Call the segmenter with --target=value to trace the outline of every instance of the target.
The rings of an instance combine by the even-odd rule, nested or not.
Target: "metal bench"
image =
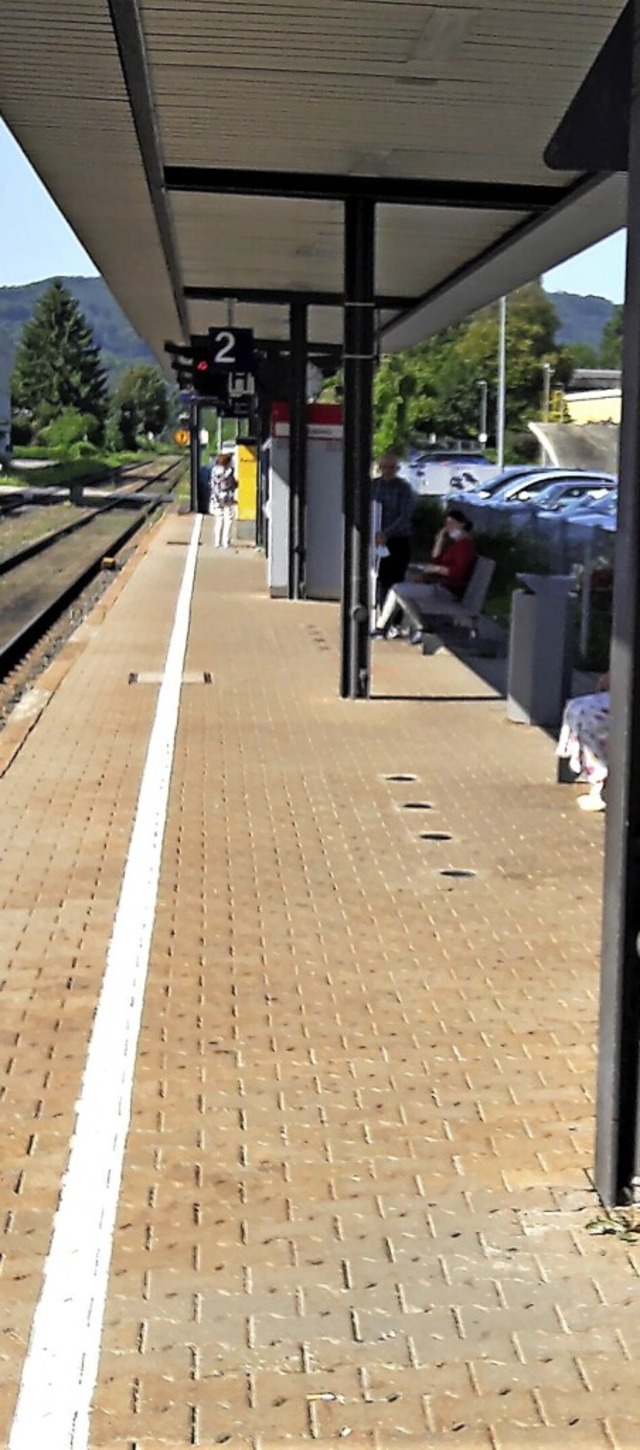
[[[423,612],[423,619],[427,628],[432,621],[435,623],[445,621],[461,625],[468,629],[470,638],[476,638],[479,618],[482,614],[495,568],[495,560],[480,555],[476,561],[473,571],[463,597],[459,600],[444,600],[431,603]]]

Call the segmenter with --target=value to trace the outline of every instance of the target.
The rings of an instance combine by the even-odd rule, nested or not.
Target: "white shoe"
[[[392,625],[387,629],[386,634],[387,639],[395,639],[401,637],[402,632],[400,628]]]
[[[605,810],[606,806],[600,789],[589,792],[589,794],[578,797],[577,803],[580,809],[585,812],[601,812]]]
[[[424,631],[421,629],[415,629],[410,637],[410,643],[415,646],[422,645],[424,637]]]

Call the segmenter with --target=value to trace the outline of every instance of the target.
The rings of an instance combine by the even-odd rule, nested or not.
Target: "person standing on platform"
[[[226,549],[230,548],[231,531],[236,512],[238,486],[233,467],[233,458],[231,452],[220,452],[211,470],[211,497],[210,508],[214,521],[214,546],[218,548],[222,547]]]
[[[375,543],[383,552],[379,560],[377,583],[377,599],[378,609],[382,608],[389,590],[404,580],[410,560],[411,550],[411,523],[415,502],[413,490],[407,480],[398,475],[399,457],[393,450],[389,450],[378,461],[378,475],[374,480],[372,498],[380,506],[380,524]]]

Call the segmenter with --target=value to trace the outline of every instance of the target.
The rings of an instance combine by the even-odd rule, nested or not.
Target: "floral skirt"
[[[568,760],[571,769],[578,775],[582,775],[592,785],[602,784],[608,773],[608,747],[610,696],[608,691],[594,694],[577,697],[568,701],[565,708],[557,750],[557,755]]]

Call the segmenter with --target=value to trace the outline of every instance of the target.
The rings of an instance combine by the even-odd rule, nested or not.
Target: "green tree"
[[[605,368],[618,369],[622,367],[623,326],[624,318],[624,310],[622,306],[618,306],[606,324],[603,330],[600,354],[600,365]]]
[[[555,346],[555,335],[558,325],[558,318],[552,303],[537,281],[520,289],[509,298],[507,313],[506,346],[507,381],[506,398],[506,427],[513,432],[523,431],[530,419],[538,419],[541,413],[544,387],[544,364],[549,363],[553,371],[554,383],[566,381],[572,367],[562,351]],[[499,325],[499,309],[495,306],[483,310],[470,320],[459,348],[459,356],[467,365],[470,380],[475,385],[467,416],[474,432],[473,421],[478,416],[477,387],[480,376],[489,382],[489,418],[494,420],[497,388]]]
[[[116,451],[123,450],[134,451],[138,445],[138,419],[135,408],[130,399],[126,398],[120,400],[114,397],[107,427],[107,440],[109,447]]]
[[[474,315],[467,323],[451,329],[404,354],[384,358],[375,383],[375,439],[378,450],[394,442],[405,446],[419,434],[434,432],[438,438],[476,438],[480,423],[480,381],[487,382],[489,435],[492,439],[496,412],[499,330],[499,310],[496,304]],[[571,370],[571,360],[554,344],[558,321],[555,309],[539,283],[531,283],[511,296],[507,313],[507,377],[506,422],[510,435],[525,432],[527,421],[541,416],[544,387],[544,363],[550,363],[555,383],[567,380]]]
[[[404,353],[384,355],[377,373],[374,388],[374,446],[378,456],[388,447],[405,448],[419,433],[442,432],[440,425],[442,383],[441,375],[461,333],[461,328],[452,328]]]
[[[598,367],[599,359],[597,351],[590,343],[577,343],[565,344],[563,350],[564,354],[569,361],[572,369],[594,369]]]
[[[164,430],[169,418],[169,401],[167,385],[160,371],[152,365],[140,364],[129,368],[122,374],[115,387],[112,406],[114,414],[127,415],[127,430],[137,434],[158,436]]]
[[[12,379],[12,405],[14,410],[30,417],[37,432],[48,425],[63,411],[70,409],[95,419],[99,436],[103,430],[108,408],[106,378],[92,333],[78,305],[60,281],[54,281],[40,299],[32,317],[24,327],[15,362]]]

